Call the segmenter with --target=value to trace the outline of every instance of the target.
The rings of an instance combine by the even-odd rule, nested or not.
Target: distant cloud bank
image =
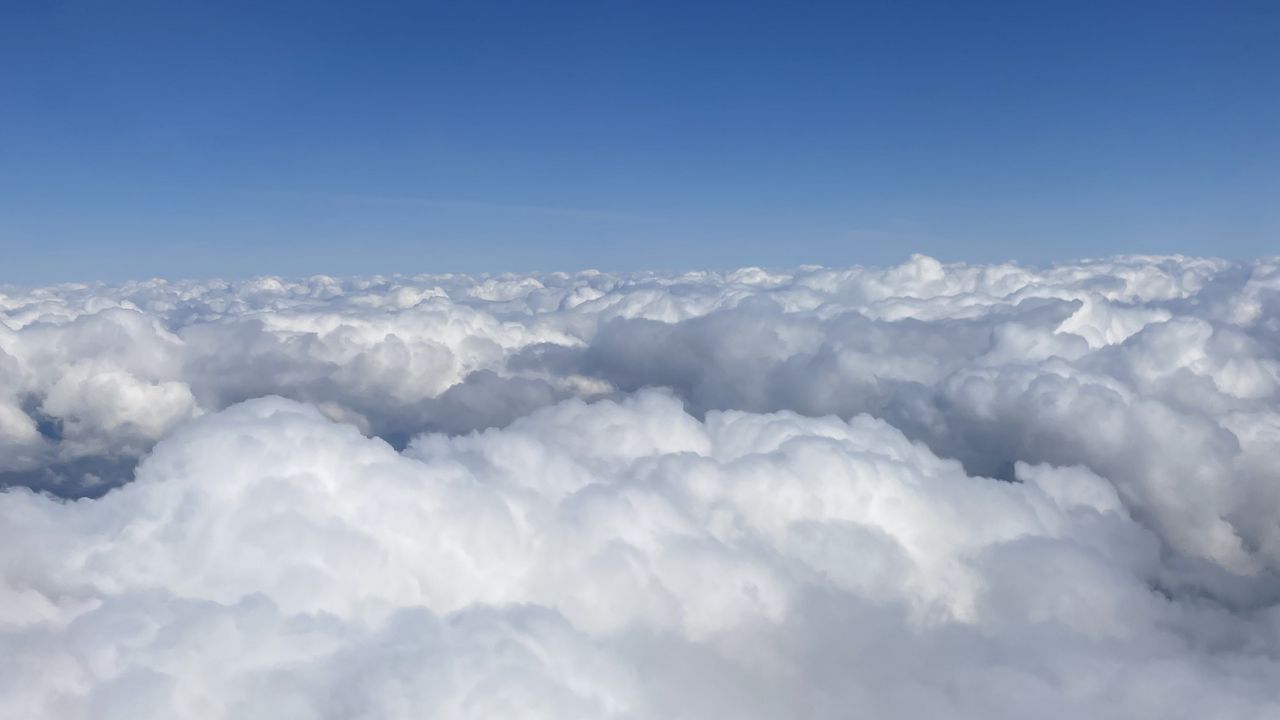
[[[898,267],[644,274],[457,275],[0,287],[0,527],[0,717],[27,718],[1274,718],[1280,710],[1280,258],[1242,263],[1179,257],[1123,257],[1050,267],[948,264],[917,255]]]

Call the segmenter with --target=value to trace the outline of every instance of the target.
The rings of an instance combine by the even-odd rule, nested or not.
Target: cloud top
[[[1280,707],[1280,263],[1134,257],[1048,267],[946,265],[919,255],[898,267],[654,275],[435,276],[7,288],[0,295],[0,469],[10,488],[0,494],[0,712],[15,717],[850,717],[1271,717]]]

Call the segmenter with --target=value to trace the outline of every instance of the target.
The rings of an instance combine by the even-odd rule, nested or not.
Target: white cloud
[[[7,717],[919,717],[1271,717],[1280,705],[1280,263],[1134,257],[1046,268],[946,265],[919,255],[898,268],[627,275],[449,276],[73,286],[0,292],[0,471],[13,487],[0,495],[0,716]],[[103,495],[71,502],[21,486],[66,495]]]

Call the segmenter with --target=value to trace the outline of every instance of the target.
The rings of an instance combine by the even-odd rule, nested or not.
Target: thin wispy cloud
[[[450,211],[454,212],[548,217],[598,221],[639,222],[653,222],[660,219],[647,215],[600,209],[503,202],[481,201],[441,198],[360,193],[338,193],[303,191],[254,191],[259,195],[266,197],[295,199],[311,203],[339,205]]]

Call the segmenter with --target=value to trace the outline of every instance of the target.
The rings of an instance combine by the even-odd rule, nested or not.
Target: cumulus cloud
[[[1270,717],[1280,714],[1280,292],[1280,262],[1131,257],[1047,267],[948,265],[918,255],[899,267],[633,275],[433,276],[3,288],[0,298],[0,584],[0,716],[25,717],[929,717]]]

